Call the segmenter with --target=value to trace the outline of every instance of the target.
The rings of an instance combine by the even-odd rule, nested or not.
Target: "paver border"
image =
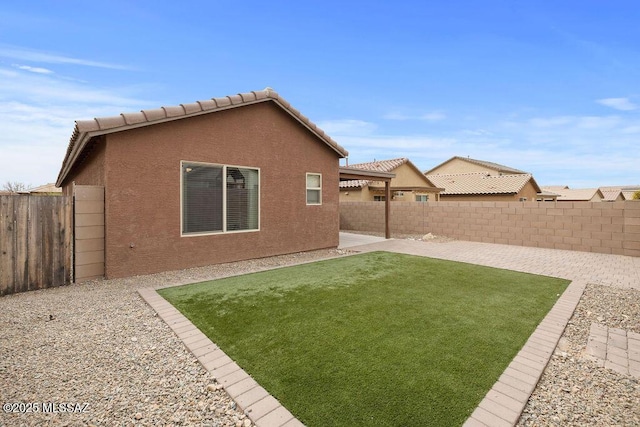
[[[549,362],[553,353],[587,286],[587,282],[582,280],[574,280],[569,285],[529,338],[525,344],[464,424],[463,427],[483,427],[515,426]],[[177,283],[171,285],[154,288],[139,289],[138,293],[173,331],[189,350],[212,375],[257,427],[296,427],[304,425],[243,370],[214,343],[174,307],[157,293],[156,289],[179,286],[187,283]],[[369,252],[361,247],[353,247],[352,254],[323,258],[322,261]],[[319,261],[313,260],[273,268],[289,267]]]
[[[529,338],[525,344],[464,424],[463,427],[495,427],[516,425],[528,401],[550,360],[553,353],[586,288],[587,283],[583,281],[572,281]]]
[[[304,425],[241,368],[214,343],[181,313],[152,288],[144,288],[137,291],[143,299],[171,329],[208,372],[212,374],[217,381],[242,410],[257,427],[298,427]]]

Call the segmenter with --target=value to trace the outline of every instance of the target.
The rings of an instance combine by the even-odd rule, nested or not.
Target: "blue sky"
[[[160,107],[272,87],[349,151],[349,164],[407,156],[423,171],[457,155],[500,163],[533,173],[539,185],[569,185],[573,188],[640,184],[640,6],[634,1],[400,1],[390,2],[348,1],[203,1],[181,2],[112,0],[108,2],[11,0],[0,3],[0,183],[19,181],[33,186],[55,181],[76,120]]]

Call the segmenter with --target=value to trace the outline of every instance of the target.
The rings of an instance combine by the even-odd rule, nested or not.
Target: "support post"
[[[390,188],[390,181],[385,181],[385,238],[390,240],[390,224],[389,226],[390,208],[391,195]]]

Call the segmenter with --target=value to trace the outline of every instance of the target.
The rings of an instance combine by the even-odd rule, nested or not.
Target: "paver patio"
[[[384,240],[377,237],[341,233],[341,248],[358,252],[387,251],[469,263],[567,279],[573,281],[465,424],[467,426],[511,426],[515,424],[542,374],[562,334],[578,303],[587,283],[626,288],[640,289],[640,258],[615,255],[460,241],[438,243],[407,240]],[[146,289],[139,292],[143,297],[171,327],[203,365],[217,378],[219,382],[258,427],[302,425],[294,417],[214,344],[153,290]],[[618,347],[617,337],[612,336],[610,341]]]

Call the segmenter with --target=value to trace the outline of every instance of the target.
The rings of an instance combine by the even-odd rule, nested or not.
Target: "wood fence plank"
[[[14,292],[21,292],[29,290],[28,272],[28,241],[29,237],[28,232],[29,197],[18,197],[14,199],[14,211],[15,215],[14,222],[15,226],[14,237],[14,247],[15,251],[14,268]]]
[[[13,262],[13,221],[14,217],[13,210],[13,196],[0,196],[0,295],[10,294],[14,292]]]
[[[0,196],[0,295],[57,286],[70,283],[72,275],[73,215],[73,198],[69,196],[51,196],[12,195],[8,196]],[[100,222],[94,217],[93,222]]]
[[[42,261],[40,253],[42,243],[40,239],[41,233],[39,210],[39,206],[38,201],[33,198],[30,201],[28,228],[29,241],[28,242],[28,285],[29,289],[39,289],[41,286],[41,273],[40,275]]]
[[[53,256],[54,251],[53,244],[54,246],[53,231],[53,219],[51,213],[51,209],[46,209],[41,202],[38,210],[41,217],[42,231],[42,243],[43,248],[42,255],[42,281],[41,286],[46,288],[54,286],[52,274]]]
[[[52,228],[51,232],[52,246],[52,267],[51,274],[52,286],[59,286],[65,283],[61,277],[60,272],[61,266],[63,269],[63,260],[64,256],[61,252],[64,248],[64,243],[60,232],[61,224],[60,212],[62,200],[56,200],[51,209],[52,215]]]

